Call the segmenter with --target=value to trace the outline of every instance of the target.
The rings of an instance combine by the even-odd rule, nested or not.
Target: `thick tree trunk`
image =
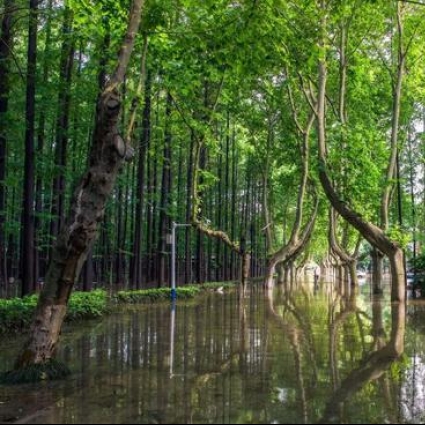
[[[373,294],[383,294],[383,287],[384,265],[384,255],[378,250],[374,248],[371,252],[372,268],[372,274]]]
[[[55,354],[63,321],[66,314],[68,301],[75,282],[78,277],[89,250],[97,234],[98,223],[102,222],[107,201],[113,190],[119,170],[128,154],[128,150],[118,132],[118,124],[121,107],[120,90],[133,48],[140,21],[144,0],[135,0],[131,13],[127,33],[119,54],[118,65],[115,72],[98,101],[96,122],[88,169],[75,190],[68,219],[57,240],[43,291],[40,296],[34,319],[31,326],[30,336],[16,362],[15,368],[20,369],[42,364],[49,364]],[[48,379],[49,375],[44,372],[38,379]]]
[[[405,302],[405,271],[400,269],[400,257],[403,257],[403,252],[400,246],[394,241],[389,238],[382,229],[367,221],[359,214],[340,199],[328,174],[327,165],[327,142],[326,119],[326,99],[327,77],[328,72],[326,60],[321,59],[319,62],[319,88],[317,110],[318,120],[319,168],[319,177],[326,195],[334,208],[343,218],[359,231],[368,242],[374,247],[378,249],[390,258],[391,264],[391,270],[394,275],[393,283],[392,298],[392,302]],[[322,25],[323,31],[326,31],[327,23],[326,13],[324,13],[322,19]],[[320,48],[325,49],[325,41],[323,38]],[[401,285],[401,288],[394,288],[394,285]],[[323,3],[321,8],[326,9]]]
[[[306,226],[301,236],[294,239],[292,237],[289,243],[277,252],[269,259],[266,274],[265,287],[269,289],[273,288],[274,284],[274,276],[276,268],[280,263],[285,266],[296,259],[296,258],[306,247],[312,235],[315,225],[319,208],[319,201],[317,198],[315,207],[309,222]]]
[[[337,215],[335,209],[332,207],[330,207],[329,218],[329,236],[328,234],[330,248],[336,259],[340,261],[342,265],[346,267],[349,274],[352,286],[358,286],[358,281],[356,268],[357,266],[357,262],[358,250],[361,245],[357,244],[355,251],[353,255],[349,254],[339,243],[337,239],[336,231],[337,221]],[[348,240],[348,236],[346,236],[345,238]]]
[[[310,166],[310,149],[309,144],[311,131],[316,117],[312,113],[304,129],[298,119],[298,115],[290,88],[288,92],[290,98],[295,122],[303,142],[301,147],[300,154],[302,161],[302,169],[301,180],[298,192],[296,214],[289,242],[278,251],[271,256],[268,263],[265,286],[269,289],[273,288],[274,282],[273,276],[279,262],[286,266],[286,263],[295,261],[296,257],[306,246],[313,232],[318,210],[318,202],[317,202],[313,213],[302,235],[300,236],[304,214],[305,201],[308,185]],[[265,199],[264,203],[267,207],[267,200]],[[267,227],[271,223],[266,223]]]
[[[406,295],[406,280],[405,259],[404,252],[400,249],[398,249],[389,256],[391,267],[392,286],[391,287],[391,300],[404,300]]]
[[[284,264],[282,264],[282,263],[278,265],[276,269],[277,269],[277,282],[279,285],[283,285],[281,284],[285,283],[285,272],[286,268]]]
[[[348,264],[348,270],[350,278],[350,282],[352,287],[358,287],[359,285],[359,283],[357,273],[357,264],[358,264],[357,260],[354,260]]]

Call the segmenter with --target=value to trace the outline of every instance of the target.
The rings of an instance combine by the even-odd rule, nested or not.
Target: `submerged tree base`
[[[71,370],[64,364],[55,360],[50,360],[49,362],[42,364],[38,364],[29,366],[19,369],[0,374],[0,384],[13,385],[29,383],[33,383],[63,379],[67,377],[71,374]]]

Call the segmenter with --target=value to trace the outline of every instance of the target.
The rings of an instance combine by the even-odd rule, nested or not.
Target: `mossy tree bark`
[[[124,142],[118,133],[118,124],[121,107],[120,89],[130,60],[140,23],[144,0],[134,0],[129,17],[128,29],[119,54],[117,68],[98,100],[96,121],[90,155],[89,168],[82,178],[75,191],[71,205],[71,210],[65,225],[62,229],[56,243],[43,290],[40,296],[34,319],[32,323],[29,337],[16,361],[15,369],[19,371],[24,368],[42,364],[48,364],[54,357],[58,344],[61,328],[66,314],[69,297],[88,253],[97,235],[98,225],[103,219],[106,203],[113,190],[119,170],[123,163],[133,152]]]

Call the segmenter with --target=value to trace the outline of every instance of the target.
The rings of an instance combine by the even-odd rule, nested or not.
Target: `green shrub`
[[[140,303],[146,303],[163,300],[170,300],[171,292],[169,288],[160,288],[158,289],[152,289],[133,291],[121,291],[114,295],[115,300],[119,303],[127,303],[131,304]],[[191,286],[185,287],[177,288],[177,295],[178,299],[190,299],[195,297],[201,291],[201,287]]]
[[[68,306],[68,312],[65,320],[69,322],[87,319],[94,319],[100,317],[109,312],[109,306],[111,301],[121,304],[127,304],[148,303],[160,301],[168,301],[171,297],[171,292],[169,288],[160,288],[135,291],[122,291],[115,294],[110,298],[105,290],[98,290],[90,292],[74,292],[71,296]],[[22,299],[17,298],[8,300],[0,299],[0,334],[18,332],[30,326],[37,303],[38,295],[33,295]],[[226,283],[209,283],[201,285],[181,287],[177,288],[177,298],[181,300],[188,299],[192,299],[202,291],[211,290],[216,290],[220,288],[227,290],[235,286],[235,283],[230,282]]]
[[[33,295],[22,299],[17,298],[8,300],[0,299],[0,333],[16,332],[29,327],[37,304],[38,296]],[[92,319],[100,317],[108,311],[108,301],[107,292],[100,290],[88,293],[76,292],[72,294],[68,307],[68,311],[66,321],[72,321],[84,319]]]

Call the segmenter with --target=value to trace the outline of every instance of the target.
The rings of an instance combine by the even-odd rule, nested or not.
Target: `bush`
[[[71,296],[65,321],[70,322],[86,319],[94,319],[100,317],[109,312],[109,306],[111,301],[121,304],[149,303],[153,302],[170,300],[171,294],[169,288],[162,288],[158,289],[153,289],[134,291],[122,291],[117,293],[110,298],[105,290],[98,290],[90,292],[74,292]],[[38,295],[33,295],[22,299],[17,298],[8,300],[0,299],[0,334],[18,332],[30,326],[38,300]],[[201,285],[181,287],[177,288],[177,298],[181,300],[184,299],[192,299],[202,291],[211,290],[215,290],[219,288],[229,289],[235,286],[235,283],[209,283]]]
[[[130,304],[143,303],[148,303],[156,301],[165,300],[163,301],[170,300],[171,292],[169,288],[162,288],[158,289],[153,289],[133,291],[121,291],[113,296],[118,303],[126,303]],[[180,299],[189,299],[193,298],[201,291],[201,287],[191,286],[185,287],[177,288],[177,297]]]
[[[122,304],[126,303],[130,304],[143,303],[148,303],[156,301],[166,301],[170,300],[171,296],[170,288],[161,288],[157,289],[152,289],[132,291],[121,291],[112,296],[118,303]],[[215,290],[219,288],[228,290],[236,286],[236,282],[227,282],[225,283],[210,283],[194,286],[195,285],[177,288],[177,299],[192,299],[202,291],[211,290]]]
[[[0,334],[20,331],[24,328],[28,328],[31,323],[37,303],[38,297],[36,294],[22,299],[17,298],[8,300],[0,299]],[[100,290],[88,293],[76,292],[72,294],[70,299],[66,321],[72,321],[84,319],[92,319],[100,317],[108,311],[108,301],[107,292]]]

